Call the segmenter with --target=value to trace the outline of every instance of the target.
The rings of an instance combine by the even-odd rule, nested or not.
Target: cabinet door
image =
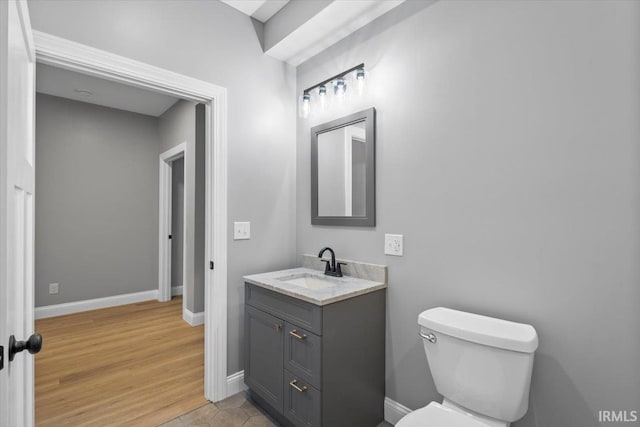
[[[249,306],[245,306],[245,382],[252,390],[281,413],[283,409],[283,356],[284,346],[283,321],[273,316]]]
[[[297,427],[320,427],[321,417],[321,396],[320,391],[293,374],[285,370],[284,399],[284,415]]]

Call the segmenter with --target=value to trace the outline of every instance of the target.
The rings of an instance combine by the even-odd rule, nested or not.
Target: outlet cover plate
[[[234,222],[234,240],[245,240],[250,239],[250,222]]]
[[[395,234],[385,234],[385,243],[384,252],[386,255],[399,256],[403,256],[403,235]]]
[[[54,294],[58,294],[59,292],[59,283],[50,283],[49,286],[49,294],[53,295]]]

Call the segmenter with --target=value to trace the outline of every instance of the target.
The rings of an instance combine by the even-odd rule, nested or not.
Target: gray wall
[[[38,196],[36,207],[35,302],[39,306],[69,302],[149,290],[157,288],[158,148],[157,118],[45,95],[38,94],[36,100],[36,154],[37,162],[36,189]],[[48,283],[60,283],[59,295],[48,295]]]
[[[140,1],[114,2],[41,1],[33,0],[28,2],[33,28],[223,86],[228,89],[229,190],[228,293],[228,372],[233,373],[242,369],[243,292],[241,277],[246,274],[289,267],[295,263],[295,78],[293,68],[263,54],[250,18],[220,2],[210,1],[164,1],[160,2]],[[232,241],[232,221],[252,221],[252,240]]]
[[[171,247],[171,286],[176,287],[183,286],[183,268],[184,224],[184,159],[180,158],[172,162],[172,201],[171,232],[172,236]]]
[[[312,84],[363,61],[369,71],[365,99],[353,98],[333,116],[297,120],[297,253],[313,253],[327,244],[341,257],[389,265],[387,336],[387,396],[414,409],[438,398],[415,326],[419,312],[430,307],[443,306],[534,324],[541,341],[535,360],[530,411],[516,426],[596,426],[598,409],[638,410],[640,399],[640,309],[640,144],[640,2],[623,1],[525,1],[445,1],[434,3],[408,2],[297,68],[298,94]],[[372,229],[310,226],[309,126],[373,105],[377,110],[377,227]],[[384,233],[404,233],[405,257],[383,256]]]
[[[203,212],[196,212],[196,103],[180,100],[159,117],[160,153],[164,152],[182,143],[186,143],[187,147],[184,165],[187,171],[185,184],[186,188],[185,198],[186,204],[185,222],[186,226],[186,252],[185,256],[186,270],[185,296],[187,309],[195,313],[204,310],[203,302],[204,288],[202,282],[197,285],[195,276],[197,268],[203,268],[203,264],[196,261],[196,255],[195,238],[196,234],[195,225],[196,216],[204,216]],[[200,258],[204,258],[200,251],[198,251]],[[195,301],[199,302],[197,307]]]

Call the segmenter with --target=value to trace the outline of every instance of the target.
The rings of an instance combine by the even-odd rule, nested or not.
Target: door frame
[[[227,130],[227,89],[220,86],[102,50],[38,31],[33,31],[37,62],[185,99],[206,104],[205,160],[205,265],[201,266],[205,271],[205,398],[214,402],[227,398],[227,155],[228,151]],[[215,269],[209,269],[209,262],[215,262]]]
[[[173,201],[173,187],[172,183],[173,171],[173,161],[184,158],[183,178],[184,187],[183,206],[183,228],[182,232],[183,244],[183,255],[182,259],[183,271],[182,277],[183,313],[183,319],[185,313],[188,290],[187,283],[187,211],[187,164],[186,159],[187,143],[184,142],[160,154],[159,159],[159,226],[158,247],[159,251],[158,266],[158,301],[163,302],[171,300],[172,294],[171,278],[172,264],[172,241],[169,241],[168,236],[173,234],[172,223]]]

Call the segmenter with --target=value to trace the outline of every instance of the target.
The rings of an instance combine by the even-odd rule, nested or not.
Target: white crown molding
[[[35,308],[35,319],[41,319],[76,313],[105,308],[118,306],[157,299],[158,295],[158,290],[150,290],[141,292],[113,296],[73,302],[44,306]]]
[[[203,102],[227,92],[225,88],[148,64],[39,31],[33,30],[33,36],[36,47],[36,57],[38,62],[83,73],[91,70],[91,75],[97,76],[114,81],[122,82],[124,78],[128,82],[138,87],[154,90],[199,102]]]
[[[395,425],[401,419],[412,411],[408,408],[393,400],[385,396],[384,405],[384,417],[385,421],[393,425]]]

